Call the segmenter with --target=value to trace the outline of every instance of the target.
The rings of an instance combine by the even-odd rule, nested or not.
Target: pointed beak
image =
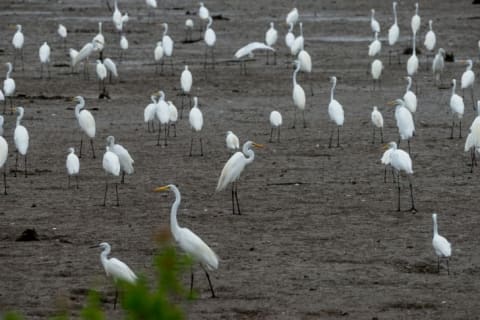
[[[90,246],[89,248],[98,248],[101,246],[97,244],[97,245]]]
[[[264,148],[264,145],[255,143],[252,143],[253,146],[257,148]]]
[[[170,189],[169,186],[160,186],[162,187],[158,187],[153,190],[155,192],[159,192],[168,191]]]
[[[391,106],[395,106],[396,105],[396,101],[394,100],[390,101],[389,100],[386,104],[386,105]]]

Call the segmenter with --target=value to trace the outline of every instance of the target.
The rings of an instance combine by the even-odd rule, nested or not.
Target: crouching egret
[[[376,143],[375,142],[375,132],[376,128],[380,129],[381,141],[382,144],[383,142],[383,123],[384,125],[383,117],[379,110],[377,106],[374,106],[371,115],[371,119],[373,126],[373,133],[372,144]]]
[[[277,142],[280,142],[280,126],[281,126],[283,122],[281,113],[277,111],[272,111],[269,118],[271,127],[270,140],[268,141],[272,142],[273,132],[275,128],[277,131]]]
[[[115,138],[112,136],[108,136],[106,141],[110,151],[111,151],[117,155],[120,163],[120,168],[122,175],[121,182],[123,185],[124,181],[125,173],[130,175],[133,174],[134,170],[133,165],[134,161],[130,155],[127,149],[125,149],[122,145],[118,144],[115,143]]]
[[[228,150],[232,152],[236,152],[237,148],[238,150],[240,146],[239,142],[239,138],[231,131],[227,131],[226,138],[226,145]]]
[[[439,234],[438,231],[437,218],[437,214],[433,212],[432,216],[433,224],[433,236],[432,243],[435,253],[437,256],[437,267],[438,273],[440,270],[440,260],[445,259],[447,267],[447,271],[448,275],[450,274],[449,269],[449,260],[451,256],[451,245],[447,239]]]
[[[401,140],[407,140],[408,146],[408,153],[411,154],[410,143],[410,139],[414,136],[415,128],[412,115],[410,111],[406,107],[404,100],[400,99],[396,99],[398,100],[388,102],[388,105],[396,107],[395,112],[395,116],[396,122],[399,132],[399,145]]]
[[[104,242],[97,245],[90,247],[95,248],[99,247],[103,250],[100,255],[101,262],[107,276],[112,277],[116,285],[118,281],[121,281],[132,284],[135,284],[137,280],[137,277],[134,272],[130,269],[128,265],[121,261],[116,258],[107,258],[111,251],[111,247],[108,243]],[[116,286],[114,304],[114,309],[116,309],[116,305],[118,296],[118,289]]]
[[[330,102],[328,108],[328,112],[331,122],[335,122],[337,129],[337,147],[341,146],[340,145],[340,128],[344,123],[344,111],[342,105],[334,98],[334,94],[337,82],[337,78],[335,76],[331,76],[331,82],[332,84]],[[334,127],[332,126],[331,132],[329,140],[329,147],[331,149],[334,130]]]
[[[3,116],[0,116],[0,170],[3,166],[3,170],[4,190],[4,194],[7,195],[6,174],[7,167],[6,165],[6,161],[8,157],[8,144],[6,140],[4,139],[3,134],[3,126],[4,120]]]
[[[462,132],[461,134],[462,126],[462,120],[464,112],[464,105],[463,98],[456,94],[456,79],[452,79],[452,92],[450,100],[450,106],[452,113],[452,121],[451,134],[450,138],[453,139],[454,128],[455,124],[455,118],[459,118],[459,138],[462,138]]]
[[[238,214],[241,214],[238,197],[237,190],[237,181],[243,171],[247,165],[253,162],[255,155],[251,147],[261,148],[264,146],[251,141],[248,141],[244,143],[242,150],[243,152],[238,151],[230,157],[223,168],[217,184],[216,190],[217,192],[225,189],[228,184],[232,183],[232,213],[235,214],[235,204],[236,202],[237,210]]]
[[[20,123],[23,118],[24,114],[24,107],[17,107],[16,110],[17,115],[15,131],[14,132],[14,141],[16,148],[15,176],[17,176],[18,162],[19,152],[24,157],[25,171],[25,177],[27,177],[27,153],[29,145],[29,135],[27,129]]]
[[[194,134],[195,132],[199,133],[202,129],[203,125],[203,115],[201,111],[198,107],[198,98],[194,96],[193,101],[194,99],[194,104],[189,114],[189,123],[192,130],[192,134],[190,148],[189,156],[192,156],[193,142],[194,138]],[[199,136],[200,148],[200,156],[203,156],[203,143],[202,138],[203,137]]]
[[[92,158],[96,159],[95,158],[95,152],[93,142],[93,138],[95,137],[96,129],[95,120],[92,114],[87,110],[82,110],[85,105],[85,101],[82,96],[78,96],[72,99],[78,103],[75,108],[75,115],[80,127],[89,138],[92,152]],[[79,151],[79,157],[80,159],[82,154],[83,138],[83,134],[81,140]]]
[[[181,196],[180,192],[176,186],[172,184],[155,188],[153,192],[173,191],[175,195],[175,200],[171,208],[170,219],[170,230],[175,240],[183,251],[197,262],[200,264],[206,275],[212,296],[213,299],[215,295],[208,271],[210,271],[218,269],[219,261],[218,257],[212,249],[199,237],[188,228],[184,228],[179,226],[177,218],[177,213],[181,200]],[[193,287],[194,275],[192,269],[191,274],[191,281],[190,290],[192,293]]]
[[[63,47],[64,49],[66,45],[67,33],[67,29],[63,24],[59,24],[58,27],[57,31],[58,35],[62,38],[63,42]]]
[[[73,147],[68,148],[68,153],[66,161],[67,174],[68,178],[68,188],[70,188],[70,178],[71,176],[75,176],[76,182],[76,186],[77,190],[79,187],[78,180],[78,176],[80,168],[80,164],[78,156],[76,155]]]
[[[106,183],[103,206],[106,206],[106,201],[108,189],[108,176],[111,175],[118,177],[121,169],[119,157],[115,153],[111,151],[109,146],[107,144],[106,148],[106,152],[104,154],[102,164],[106,174]],[[118,183],[115,183],[116,199],[116,205],[119,206]]]

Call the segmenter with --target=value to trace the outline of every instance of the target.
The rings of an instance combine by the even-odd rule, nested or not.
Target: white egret
[[[204,63],[204,67],[205,69],[207,65],[208,53],[209,49],[211,52],[211,60],[212,68],[214,68],[215,62],[214,48],[215,46],[216,40],[216,36],[215,32],[211,26],[213,22],[212,18],[208,16],[208,22],[204,35],[204,41],[206,45],[205,52]]]
[[[375,9],[371,9],[371,20],[370,18],[371,29],[374,34],[376,33],[380,33],[380,26],[379,22],[375,19]]]
[[[198,107],[198,98],[194,96],[193,101],[194,99],[194,104],[189,114],[189,122],[190,126],[192,129],[192,133],[189,156],[192,156],[192,152],[194,136],[194,132],[200,132],[203,126],[203,115],[201,111]],[[203,145],[202,138],[200,135],[199,140],[201,153],[200,151],[200,156],[203,156]]]
[[[413,36],[412,53],[407,62],[407,74],[412,77],[417,73],[418,69],[418,65],[419,63],[418,58],[416,54],[416,35],[414,32]],[[416,83],[417,85],[417,80]]]
[[[464,151],[466,152],[470,151],[471,153],[471,173],[473,173],[473,169],[476,164],[476,159],[480,146],[480,116],[477,116],[473,122],[470,128],[470,131],[466,139]],[[476,105],[480,106],[480,101],[478,101]]]
[[[72,48],[69,48],[69,53],[71,69],[71,71],[73,74],[75,70],[74,63],[74,62],[79,52],[76,50]]]
[[[119,60],[121,61],[123,57],[124,51],[125,53],[127,49],[128,51],[129,46],[129,44],[128,40],[125,35],[122,35],[120,41],[120,48],[121,48]]]
[[[436,41],[436,36],[432,28],[433,21],[431,20],[429,20],[429,31],[426,33],[425,38],[424,45],[428,51],[433,51],[435,47]]]
[[[16,87],[14,79],[10,77],[13,67],[11,63],[7,61],[6,65],[8,68],[8,70],[6,74],[6,77],[3,83],[3,90],[5,98],[4,103],[4,109],[3,113],[5,114],[6,110],[7,97],[10,101],[11,113],[13,113],[13,109],[15,92]]]
[[[300,69],[300,63],[297,59],[295,62],[295,66],[296,68],[293,74],[292,80],[293,82],[293,87],[292,96],[295,108],[294,115],[294,119],[292,128],[295,128],[296,122],[296,117],[297,109],[301,111],[302,112],[303,120],[303,125],[306,129],[305,111],[306,99],[304,90],[297,82],[296,78],[298,73]]]
[[[147,123],[147,129],[149,133],[151,131],[151,127],[153,127],[153,131],[155,131],[155,127],[154,122],[156,114],[157,103],[156,99],[156,95],[151,95],[151,103],[146,106],[144,110],[144,122]]]
[[[432,243],[435,253],[437,256],[437,267],[438,273],[440,270],[440,259],[445,259],[447,266],[447,273],[450,274],[449,269],[449,260],[451,256],[451,245],[449,241],[438,233],[437,214],[433,212],[432,216],[433,224],[433,236]]]
[[[168,132],[168,136],[170,136],[170,127],[174,126],[174,137],[176,137],[177,136],[176,131],[176,124],[178,120],[178,110],[172,101],[167,101],[167,102],[169,109],[169,119]]]
[[[388,39],[390,47],[391,46],[395,45],[399,38],[400,30],[397,21],[397,10],[396,12],[397,3],[395,0],[392,5],[393,5],[394,21],[393,25],[389,28],[388,35]],[[391,57],[392,49],[389,49],[389,64],[391,64]],[[399,65],[400,63],[400,57],[397,52],[398,60]]]
[[[112,20],[114,24],[116,29],[118,32],[122,32],[124,24],[129,21],[129,17],[127,12],[123,16],[121,13],[119,9],[118,10],[118,5],[117,0],[115,0],[114,3],[114,12],[112,16]]]
[[[387,181],[386,178],[387,172],[387,168],[390,166],[392,169],[392,182],[395,183],[395,178],[393,166],[392,168],[390,165],[391,160],[390,156],[393,150],[393,149],[388,148],[388,144],[386,147],[387,148],[384,152],[381,158],[381,163],[384,164],[385,168],[384,169],[384,183],[388,182]]]
[[[293,24],[294,26],[297,22],[299,18],[298,8],[294,8],[287,14],[286,19],[286,24],[288,25]]]
[[[403,99],[405,103],[405,105],[412,114],[416,113],[417,105],[417,98],[414,92],[410,90],[412,85],[412,77],[408,76],[404,78],[407,80],[407,84],[406,91],[403,97]]]
[[[192,42],[192,35],[194,27],[194,23],[192,19],[186,19],[185,24],[185,42]]]
[[[102,164],[106,174],[106,186],[105,190],[103,206],[105,206],[106,202],[108,187],[108,176],[111,175],[118,177],[120,174],[121,169],[119,157],[112,151],[111,151],[109,146],[106,146],[106,151],[104,154]],[[119,206],[118,183],[115,183],[116,199],[116,205]]]
[[[88,59],[93,52],[98,49],[97,48],[98,42],[94,40],[94,41],[88,43],[84,45],[80,51],[74,56],[72,61],[72,65],[73,69],[80,61],[86,60],[88,63]],[[84,77],[88,79],[88,67],[87,63],[84,62]]]
[[[121,145],[115,143],[115,138],[112,136],[108,136],[106,141],[110,151],[114,152],[118,156],[120,164],[120,168],[122,175],[121,182],[123,185],[124,181],[125,174],[129,174],[129,175],[133,174],[134,170],[133,166],[134,162],[127,149]]]
[[[282,125],[283,121],[281,113],[275,110],[271,112],[269,118],[271,127],[270,142],[273,142],[272,138],[274,129],[278,130],[277,131],[277,142],[280,142],[280,126]]]
[[[270,22],[270,27],[267,31],[265,35],[265,41],[266,45],[271,46],[269,47],[274,47],[278,39],[278,33],[274,26],[274,22]],[[268,65],[269,63],[269,51],[267,51],[266,59],[267,58],[266,64]],[[276,53],[274,50],[274,60],[273,64],[276,65]]]
[[[164,56],[169,58],[171,65],[171,69],[173,74],[173,59],[172,55],[173,55],[174,42],[170,36],[168,34],[168,24],[166,23],[161,24],[164,28],[164,30],[162,38],[162,44]]]
[[[312,81],[310,81],[310,75],[312,71],[312,62],[310,54],[302,47],[300,51],[297,56],[297,60],[299,61],[300,65],[300,70],[301,72],[305,72],[307,75],[306,80],[310,83],[310,87],[311,95],[312,97],[314,95]]]
[[[3,116],[0,116],[0,169],[3,168],[3,174],[4,190],[4,194],[7,195],[6,174],[7,167],[6,165],[6,161],[8,157],[8,144],[4,137],[3,136],[3,128],[4,120]]]
[[[328,108],[328,112],[330,120],[336,124],[337,128],[337,147],[341,146],[340,145],[340,128],[344,123],[344,111],[342,105],[334,98],[334,94],[337,82],[337,78],[333,75],[330,79],[332,84],[331,92],[330,101]],[[334,129],[332,125],[332,128],[329,140],[329,147],[331,149]]]
[[[58,27],[57,31],[58,35],[62,38],[63,42],[63,47],[65,48],[67,36],[67,29],[63,24],[59,24]]]
[[[452,113],[452,118],[451,137],[449,138],[453,139],[453,134],[455,123],[455,118],[459,118],[459,138],[462,138],[461,129],[462,131],[462,120],[464,112],[464,105],[463,98],[456,94],[456,79],[452,79],[452,92],[450,100],[450,106]]]
[[[395,116],[396,122],[399,132],[400,137],[399,144],[401,140],[407,140],[408,146],[408,153],[411,154],[410,143],[410,139],[414,136],[415,128],[413,119],[412,114],[406,106],[404,100],[400,99],[397,99],[388,103],[387,105],[396,106],[395,112]]]
[[[371,113],[371,119],[373,126],[373,133],[372,144],[376,143],[375,142],[375,132],[376,128],[380,129],[381,141],[382,144],[383,142],[383,130],[384,122],[383,117],[379,110],[377,106],[373,106],[373,110]]]
[[[103,58],[103,50],[105,46],[105,39],[102,30],[102,22],[98,22],[98,30],[99,28],[98,34],[94,37],[92,41],[95,43],[95,47],[94,49],[95,51],[99,51],[99,59],[102,60]]]
[[[162,71],[163,73],[163,66],[164,62],[163,60],[164,52],[163,48],[162,43],[160,40],[159,43],[158,41],[154,50],[154,59],[156,64],[155,67],[155,73],[158,73],[158,65],[161,60],[161,65]]]
[[[247,56],[252,57],[253,57],[253,52],[256,50],[268,50],[275,51],[275,49],[263,43],[259,42],[252,42],[243,47],[239,49],[235,52],[234,57],[237,59],[241,59]],[[242,60],[240,64],[241,71],[243,71],[245,75],[246,73],[246,65],[245,60]]]
[[[89,138],[92,151],[92,156],[95,160],[95,154],[93,142],[93,138],[95,137],[96,129],[95,120],[90,111],[86,110],[82,110],[85,105],[85,99],[81,96],[77,96],[73,100],[79,103],[75,106],[75,115],[77,119],[79,125],[82,130]],[[83,139],[83,134],[81,140],[79,151],[79,157],[81,158],[82,153]]]
[[[437,85],[441,85],[441,75],[443,72],[445,64],[444,62],[445,56],[445,51],[443,48],[439,48],[437,53],[434,58],[432,64],[432,70],[434,77],[434,84],[440,83]]]
[[[22,25],[18,24],[17,23],[16,28],[17,30],[14,35],[12,39],[12,43],[15,51],[13,64],[15,67],[16,63],[17,54],[19,54],[21,59],[22,65],[22,71],[24,71],[23,47],[24,45],[24,36],[22,30]]]
[[[5,104],[5,97],[2,90],[0,88],[0,103],[2,100]]]
[[[226,145],[228,150],[232,152],[236,152],[236,150],[240,148],[240,145],[238,137],[231,131],[227,131],[226,138]]]
[[[166,101],[165,100],[165,94],[162,90],[158,92],[159,99],[156,105],[156,118],[158,119],[159,123],[159,130],[157,138],[157,146],[161,145],[160,144],[160,138],[162,130],[162,124],[164,128],[164,146],[167,146],[167,134],[168,126],[170,118],[170,110],[168,105]]]
[[[91,248],[99,247],[103,250],[100,255],[101,262],[107,276],[112,277],[116,285],[118,281],[122,281],[131,284],[135,284],[137,280],[137,276],[135,274],[125,263],[121,261],[116,258],[107,258],[111,251],[111,247],[108,243],[104,242]],[[114,305],[115,310],[118,296],[118,290],[116,286]]]
[[[14,132],[14,141],[16,149],[15,175],[15,177],[17,176],[18,164],[18,156],[19,152],[24,157],[25,171],[25,177],[27,177],[27,155],[29,144],[29,135],[27,129],[20,123],[23,118],[24,114],[24,107],[17,107],[16,109],[17,117],[16,122],[16,126]]]
[[[383,67],[383,63],[378,59],[377,59],[373,61],[371,65],[371,73],[373,81],[373,92],[375,89],[375,85],[378,81],[379,88],[381,88],[381,82],[380,78],[382,73]]]
[[[172,206],[170,216],[170,230],[175,240],[183,251],[200,264],[206,275],[212,296],[212,298],[216,296],[207,270],[211,271],[218,269],[219,261],[218,257],[212,249],[199,237],[188,228],[184,228],[179,226],[177,218],[177,213],[181,200],[181,193],[175,185],[170,184],[170,185],[155,188],[153,192],[159,192],[171,190],[175,195],[175,201]],[[192,269],[191,276],[191,281],[190,290],[193,291],[193,285],[194,275]]]
[[[70,188],[70,178],[71,176],[75,176],[76,180],[76,186],[77,190],[79,187],[78,180],[78,176],[80,168],[80,164],[78,156],[76,155],[73,147],[68,148],[68,154],[66,160],[66,165],[68,180],[68,188]]]
[[[157,1],[155,0],[146,0],[146,3],[147,7],[154,9],[157,8]]]
[[[411,199],[411,206],[410,211],[415,212],[417,211],[414,204],[413,189],[411,178],[413,174],[412,161],[409,154],[403,150],[397,148],[397,144],[394,142],[390,142],[388,146],[392,150],[390,154],[390,164],[394,170],[397,174],[398,198],[398,202],[397,211],[400,211],[400,194],[401,190],[400,183],[400,177],[401,171],[404,171],[407,175],[409,182],[410,193]]]
[[[50,47],[47,42],[44,42],[40,48],[39,49],[39,56],[41,68],[40,72],[40,76],[42,79],[43,75],[43,65],[45,64],[47,66],[48,78],[50,78],[50,71],[49,67],[50,63],[50,51],[51,53]]]
[[[295,37],[293,33],[294,24],[290,23],[289,25],[289,29],[286,35],[285,36],[285,43],[289,50],[291,48],[295,39]]]
[[[290,53],[293,55],[291,56],[296,56],[300,51],[303,48],[304,44],[303,28],[303,24],[301,21],[299,24],[300,31],[300,35],[296,37],[290,48]]]
[[[380,41],[378,38],[378,32],[375,32],[374,36],[374,40],[370,43],[368,47],[369,47],[368,55],[371,57],[373,57],[380,53],[381,49],[382,46]]]
[[[200,6],[198,11],[198,15],[200,19],[206,22],[210,16],[210,15],[209,11],[207,7],[205,7],[203,2],[200,2],[199,5]]]
[[[112,80],[112,75],[116,78],[118,78],[118,73],[117,68],[115,63],[112,59],[108,58],[105,58],[103,62],[103,64],[108,71],[109,73],[109,81],[111,84]]]
[[[461,81],[462,96],[464,97],[465,93],[465,89],[470,88],[471,88],[471,93],[473,108],[475,111],[475,107],[474,88],[475,75],[473,71],[472,72],[473,61],[470,59],[467,60],[462,62],[467,63],[467,67],[465,72],[462,74]]]
[[[413,17],[412,15],[411,22],[411,26],[413,34],[415,35],[418,31],[420,27],[421,23],[421,19],[419,15],[418,16],[419,7],[418,3],[415,3],[415,13]]]
[[[183,118],[184,103],[185,97],[188,97],[188,102],[190,109],[191,107],[191,98],[190,94],[193,80],[191,71],[189,70],[188,65],[185,65],[185,69],[182,72],[180,80],[182,91],[182,96],[181,107],[180,118]]]
[[[262,148],[264,146],[251,141],[248,141],[243,144],[242,152],[239,151],[233,154],[226,163],[223,168],[217,184],[216,190],[217,192],[225,189],[228,184],[232,183],[232,213],[235,214],[235,204],[236,202],[237,210],[238,214],[241,214],[238,197],[237,190],[237,181],[248,163],[249,164],[253,162],[255,156],[254,151],[250,148],[254,147],[258,148]]]
[[[97,60],[96,69],[96,73],[99,80],[99,89],[100,93],[104,93],[106,92],[105,79],[107,76],[107,70],[105,66],[102,62],[101,60]]]

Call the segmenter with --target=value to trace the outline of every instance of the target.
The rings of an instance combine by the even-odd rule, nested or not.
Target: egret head
[[[395,141],[394,143],[393,141],[389,143],[384,146],[384,149],[397,149],[397,145]]]
[[[106,139],[107,144],[108,146],[112,146],[115,142],[115,138],[112,136],[108,136]]]
[[[273,28],[274,28],[274,22],[270,22],[270,27]]]
[[[386,104],[389,106],[404,106],[405,104],[403,100],[401,99],[398,99],[390,101]]]
[[[18,24],[17,23],[16,28],[19,32],[20,31],[22,30],[22,25]]]
[[[443,48],[439,48],[438,52],[444,57],[445,57],[446,52]]]
[[[371,13],[373,17],[375,14],[375,9],[371,9]]]
[[[68,153],[69,153],[73,154],[74,152],[74,148],[73,147],[69,147],[68,149]]]
[[[166,23],[162,23],[163,28],[166,29],[168,28],[168,24]]]
[[[185,71],[188,71],[188,65],[185,65]]]
[[[17,116],[23,115],[24,113],[24,108],[20,106],[15,108],[15,113],[16,111]]]
[[[331,78],[330,76],[330,81],[332,84],[336,84],[337,80],[336,76],[332,76]]]

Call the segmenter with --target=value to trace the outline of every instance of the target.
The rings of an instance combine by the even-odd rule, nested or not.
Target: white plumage
[[[298,54],[297,58],[300,64],[300,71],[310,73],[312,70],[312,62],[309,53],[302,48],[302,49]]]
[[[115,176],[119,176],[120,174],[120,170],[121,170],[119,157],[113,152],[110,150],[109,146],[106,147],[106,151],[104,154],[102,164],[104,169],[106,173]]]
[[[277,111],[272,111],[270,114],[269,121],[270,119],[270,123],[273,128],[277,128],[282,125],[283,121],[281,113]]]
[[[194,104],[189,114],[189,123],[191,128],[196,131],[201,131],[201,130],[203,126],[203,116],[201,111],[198,107],[198,98],[194,96]]]
[[[183,93],[190,93],[191,88],[193,79],[192,78],[192,74],[190,70],[188,69],[188,65],[185,65],[185,68],[181,75],[181,79],[180,80]]]
[[[14,142],[17,150],[21,155],[26,156],[28,150],[29,144],[29,135],[27,129],[22,125],[21,124],[21,120],[23,119],[24,113],[24,108],[22,107],[17,107],[16,109],[17,113],[16,128],[15,126],[14,135]]]
[[[433,21],[431,20],[429,20],[429,31],[426,33],[425,38],[424,44],[427,50],[429,51],[433,51],[435,47],[436,41],[436,36],[432,28]]]
[[[127,50],[129,46],[129,44],[128,40],[125,35],[122,35],[121,38],[120,42],[120,46],[122,50]]]
[[[287,14],[286,19],[286,23],[287,25],[291,24],[295,25],[297,23],[299,16],[298,9],[296,8],[294,8]]]
[[[373,125],[378,128],[383,128],[384,122],[383,117],[379,110],[377,106],[374,106],[371,115],[371,120]]]
[[[146,0],[146,5],[151,8],[157,8],[157,1],[155,0]]]
[[[92,41],[84,45],[80,51],[73,57],[72,62],[72,66],[74,67],[81,61],[88,59],[88,58],[95,50],[97,43]]]
[[[59,24],[58,27],[57,32],[59,36],[63,39],[65,39],[67,36],[67,29],[63,24]]]
[[[293,33],[294,24],[290,23],[289,25],[289,29],[286,35],[285,36],[285,42],[286,46],[290,49],[292,46],[295,39],[295,37]]]
[[[75,108],[75,115],[78,121],[80,127],[85,134],[92,140],[95,136],[96,131],[95,120],[92,114],[87,110],[80,110],[84,108],[85,104],[84,98],[82,96],[78,96],[74,98],[78,103]]]
[[[432,71],[434,75],[435,79],[435,82],[439,81],[442,73],[444,69],[444,65],[445,51],[443,48],[439,48],[437,53],[434,58],[432,64]]]
[[[167,103],[169,108],[169,123],[172,124],[176,123],[178,119],[178,110],[175,105],[174,105],[172,101],[168,101]]]
[[[447,239],[439,234],[438,231],[437,218],[437,214],[433,212],[432,216],[433,224],[433,234],[432,245],[437,256],[438,260],[438,269],[440,260],[446,258],[448,263],[448,260],[451,256],[451,245]],[[447,262],[448,274],[449,272],[449,267]]]
[[[158,62],[163,58],[164,52],[163,48],[162,43],[160,40],[159,43],[158,41],[154,50],[154,58],[156,62]]]
[[[393,2],[394,24],[389,28],[388,35],[388,37],[389,45],[392,46],[398,41],[400,31],[398,26],[397,19],[397,12],[396,10],[397,2]]]
[[[300,63],[297,59],[295,62],[296,68],[293,74],[292,81],[293,79],[293,87],[292,96],[294,104],[298,109],[302,111],[305,110],[306,100],[306,98],[304,90],[297,82],[296,78],[298,73],[300,69]]]
[[[97,60],[96,68],[96,72],[97,76],[101,82],[102,81],[107,77],[107,70],[104,64],[99,60]]]
[[[475,75],[473,71],[472,72],[473,61],[470,59],[465,62],[467,62],[467,66],[466,71],[462,74],[461,81],[461,89],[465,89],[471,87],[473,88],[474,81],[475,79]]]
[[[154,120],[156,115],[156,106],[157,102],[156,100],[156,96],[152,95],[151,98],[151,103],[146,106],[144,110],[144,122],[148,125],[150,126],[151,122],[152,124]]]
[[[170,110],[166,101],[165,100],[165,95],[163,91],[159,91],[159,95],[160,97],[156,105],[156,116],[161,125],[165,125],[168,124],[170,117]]]
[[[263,43],[259,42],[253,42],[237,50],[235,54],[234,53],[235,58],[239,59],[245,56],[250,55],[248,56],[253,56],[253,51],[256,50],[268,50],[275,51],[275,49]]]
[[[342,106],[334,97],[335,88],[336,88],[337,79],[334,75],[333,77],[331,77],[332,86],[331,91],[331,97],[330,102],[328,108],[328,112],[330,120],[334,122],[338,126],[343,126],[344,122],[344,111]]]
[[[105,46],[105,39],[102,32],[102,22],[98,22],[98,34],[93,38],[92,42],[95,43],[95,47],[94,49],[99,51],[102,52]]]
[[[404,103],[405,105],[411,113],[415,113],[417,108],[417,98],[415,94],[410,90],[412,85],[412,77],[408,76],[404,78],[409,82],[407,84],[406,91],[403,97]]]
[[[377,59],[373,61],[371,65],[371,73],[372,77],[374,80],[378,80],[380,77],[382,73],[383,67],[383,63],[378,59]]]
[[[240,145],[238,137],[231,131],[228,131],[226,135],[226,144],[227,148],[231,151],[234,151],[240,148]]]
[[[452,94],[450,100],[450,107],[452,112],[454,116],[457,116],[460,120],[463,116],[464,112],[464,102],[462,97],[457,94],[456,93],[456,79],[452,79]]]
[[[106,273],[106,275],[112,277],[115,282],[119,280],[127,282],[132,284],[136,282],[137,278],[135,274],[125,263],[121,261],[116,258],[107,258],[111,251],[111,247],[108,243],[104,242],[99,245],[103,250],[101,254],[100,253],[101,261],[102,265]]]
[[[291,46],[290,49],[292,55],[295,56],[299,53],[299,51],[303,49],[304,45],[303,27],[303,23],[301,22],[299,23],[300,31],[300,35],[297,37],[296,37]]]
[[[200,19],[206,21],[204,20],[208,20],[209,16],[210,16],[208,8],[205,7],[203,2],[200,2],[199,5],[200,5],[198,13]]]
[[[11,63],[10,62],[6,63],[8,70],[6,74],[6,77],[3,84],[3,90],[5,97],[10,97],[14,96],[16,87],[14,79],[10,77],[13,67]]]
[[[208,17],[208,24],[207,24],[204,36],[204,40],[206,44],[208,47],[212,47],[215,45],[216,41],[216,36],[215,32],[211,27],[213,21],[211,17]]]
[[[274,26],[274,22],[270,22],[270,27],[267,31],[265,35],[265,43],[269,46],[273,47],[276,43],[278,38],[278,33]]]
[[[411,112],[407,109],[403,100],[398,98],[395,102],[396,103],[395,116],[396,122],[401,140],[408,140],[413,137],[413,134],[415,130],[413,119]]]
[[[167,23],[163,23],[164,30],[163,34],[162,41],[163,52],[165,56],[170,57],[172,56],[173,52],[174,43],[172,39],[168,34],[168,25]]]
[[[380,25],[378,21],[375,18],[375,10],[373,9],[371,9],[371,28],[373,33],[379,33],[381,29],[380,30]]]
[[[390,142],[391,153],[390,154],[390,164],[397,172],[403,171],[407,174],[413,174],[412,161],[409,154],[403,150],[397,148],[397,144],[394,142]]]
[[[419,63],[418,58],[416,55],[416,35],[414,32],[413,37],[412,54],[409,58],[407,62],[407,74],[410,76],[412,76],[417,73],[418,69],[418,65]]]
[[[371,57],[375,56],[380,53],[381,49],[381,43],[379,39],[378,38],[378,32],[375,32],[375,37],[373,41],[369,44],[369,50],[368,55]]]
[[[117,155],[119,160],[120,166],[120,170],[124,173],[129,174],[133,174],[134,170],[133,166],[134,162],[127,149],[122,146],[123,145],[117,144],[115,142],[115,138],[112,136],[108,136],[107,139],[107,144],[109,148],[109,150]]]
[[[113,60],[112,60],[109,58],[105,58],[103,62],[104,67],[105,65],[106,70],[108,70],[114,77],[118,77],[118,74],[116,65]]]
[[[415,3],[415,14],[411,19],[411,25],[412,31],[415,35],[417,33],[420,27],[421,23],[421,19],[419,15],[418,16],[419,7],[418,3]]]
[[[69,148],[68,150],[69,152],[67,156],[66,161],[67,175],[71,176],[79,174],[80,166],[80,162],[78,157],[75,153],[74,148]]]
[[[22,30],[22,25],[18,24],[16,26],[17,30],[14,35],[12,39],[12,43],[15,49],[19,50],[23,48],[24,42],[24,36]]]
[[[50,62],[50,48],[47,42],[44,42],[40,48],[39,49],[39,57],[40,61],[42,64],[46,64]]]

